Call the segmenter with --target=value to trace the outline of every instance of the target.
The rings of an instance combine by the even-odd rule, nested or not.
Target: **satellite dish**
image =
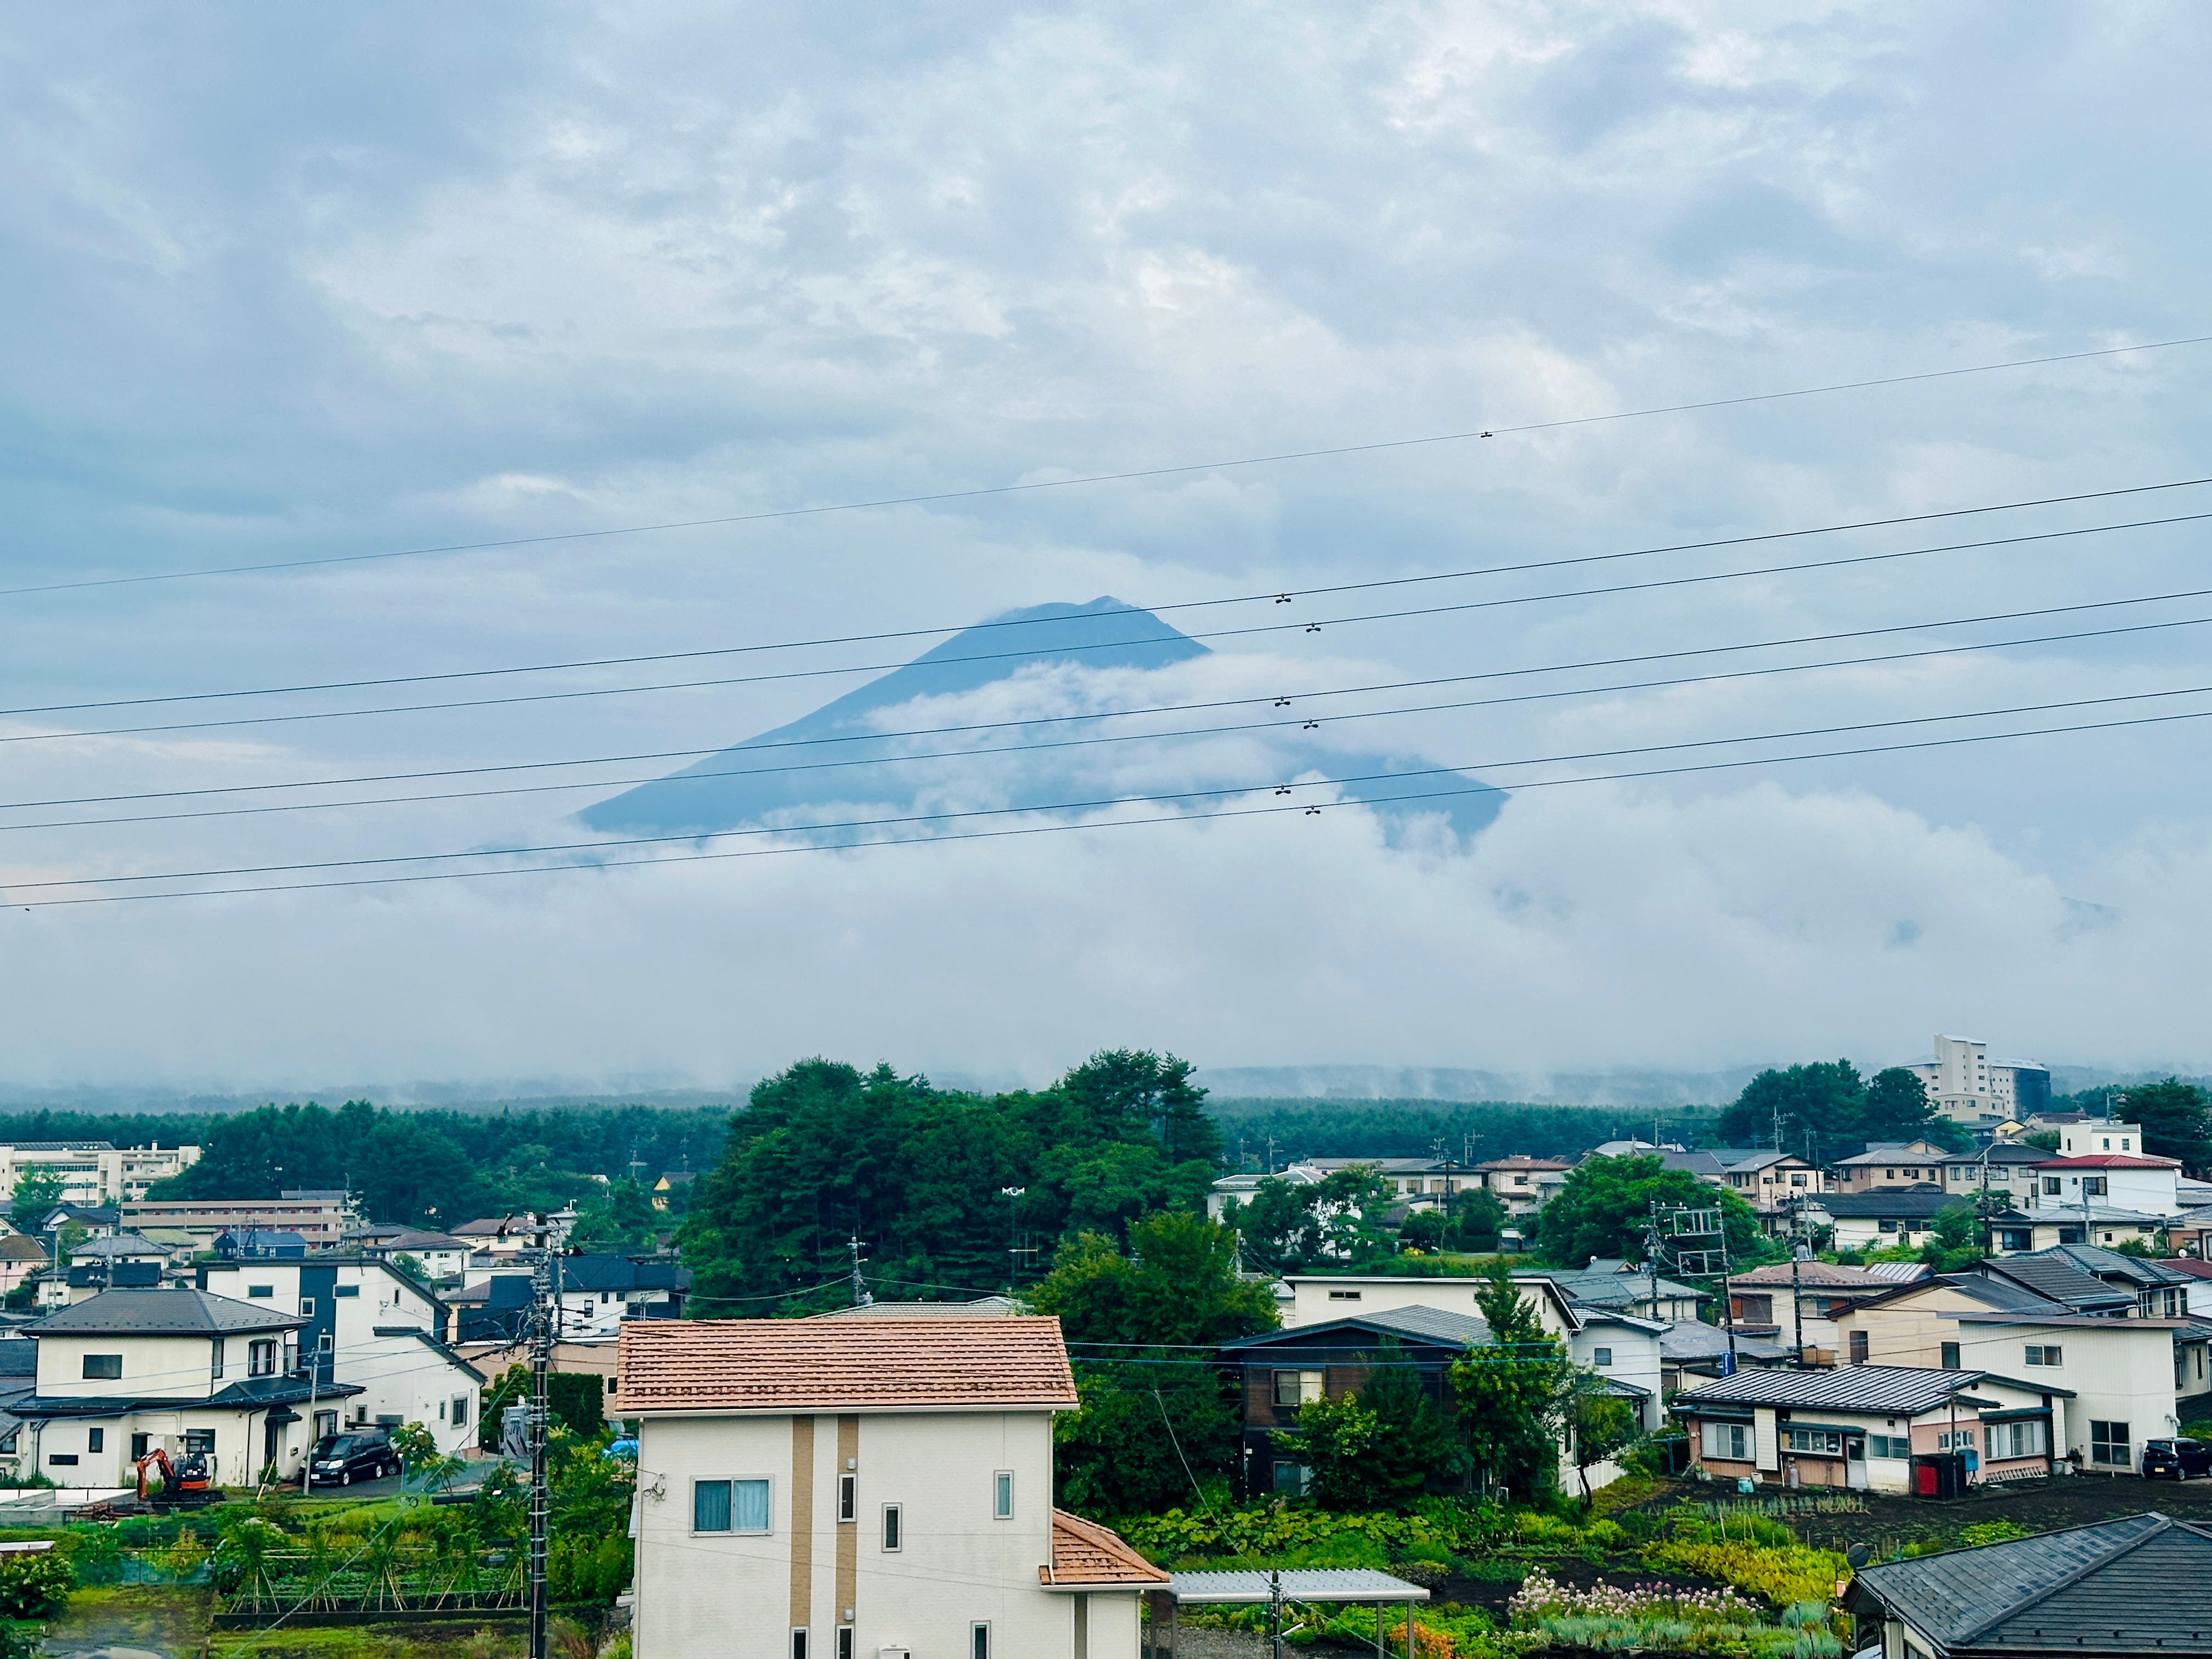
[[[1846,1561],[1854,1571],[1865,1567],[1870,1559],[1872,1552],[1868,1544],[1850,1544],[1846,1553]]]

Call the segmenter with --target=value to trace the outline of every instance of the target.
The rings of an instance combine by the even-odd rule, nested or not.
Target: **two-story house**
[[[638,1659],[681,1659],[732,1648],[776,1659],[875,1659],[884,1654],[969,1659],[1137,1659],[1140,1595],[1168,1579],[1107,1529],[1056,1510],[1053,1488],[1053,1417],[1079,1404],[1056,1318],[630,1321],[620,1330],[617,1389],[608,1413],[638,1422],[633,1643]]]
[[[2023,1208],[2034,1203],[2037,1192],[2036,1166],[2050,1156],[2042,1149],[2016,1142],[1996,1141],[1972,1153],[1946,1153],[1942,1161],[1942,1184],[1945,1190],[1972,1202],[1985,1193],[1996,1194],[2011,1206]]]
[[[1880,1189],[1936,1184],[1942,1181],[1945,1164],[1953,1155],[1947,1149],[1927,1140],[1915,1139],[1903,1142],[1872,1144],[1862,1153],[1837,1160],[1833,1166],[1836,1192],[1864,1193]]]
[[[1510,1219],[1523,1219],[1534,1214],[1562,1186],[1571,1166],[1559,1160],[1518,1155],[1486,1161],[1474,1166],[1484,1185],[1498,1199]]]
[[[235,1301],[193,1288],[110,1290],[31,1323],[25,1332],[37,1345],[36,1392],[9,1407],[30,1433],[33,1449],[24,1462],[62,1485],[131,1485],[135,1461],[156,1445],[178,1454],[204,1452],[218,1485],[247,1486],[268,1471],[279,1480],[296,1474],[309,1443],[304,1415],[318,1389],[299,1369],[297,1337],[306,1321],[274,1305]],[[320,1397],[344,1400],[359,1390],[341,1382],[321,1385]]]
[[[315,1436],[356,1426],[395,1427],[411,1421],[431,1430],[441,1450],[452,1455],[473,1443],[483,1374],[443,1342],[444,1312],[434,1291],[391,1262],[372,1256],[329,1255],[204,1263],[196,1270],[202,1288],[226,1299],[262,1307],[296,1321],[304,1369],[310,1359],[319,1387],[311,1424]]]

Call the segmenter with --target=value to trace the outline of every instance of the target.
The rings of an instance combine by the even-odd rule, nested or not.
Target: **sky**
[[[726,1088],[813,1053],[945,1075],[1044,1080],[1099,1047],[1166,1048],[1209,1066],[1464,1066],[1516,1074],[1916,1058],[1939,1029],[2051,1064],[2203,1069],[2212,1057],[2199,987],[2212,914],[2212,720],[2195,719],[1636,779],[1594,775],[2211,710],[2212,597],[2111,605],[2212,587],[2207,536],[2208,486],[1273,603],[1264,596],[2179,483],[2208,474],[2209,343],[1673,413],[1632,412],[2212,335],[2198,84],[2212,17],[2185,5],[1808,5],[1778,13],[1668,3],[884,8],[392,4],[348,13],[106,6],[27,13],[0,44],[0,1088]],[[46,900],[329,879],[332,872],[98,885],[89,879],[592,842],[568,814],[684,760],[538,771],[575,790],[244,813],[235,808],[489,788],[521,775],[303,793],[255,785],[717,749],[797,718],[958,629],[1014,608],[1111,596],[1140,606],[1263,596],[1167,617],[1189,632],[1304,622],[1150,677],[1052,665],[907,710],[916,724],[1460,677],[1395,703],[1573,693],[1384,718],[1313,737],[1302,777],[1370,748],[1468,771],[1511,792],[1488,830],[1381,823],[1364,809],[1164,823],[1158,807],[1097,807],[1079,833],[607,868],[617,849],[464,862],[483,878],[76,905]],[[933,629],[900,641],[279,696],[57,708]],[[2071,702],[2077,707],[1622,758],[1547,759]],[[1130,795],[1175,787],[1187,757],[1131,744],[1097,775]],[[945,811],[1003,799],[1003,769],[951,764],[932,775]],[[1599,670],[1562,665],[1858,632],[1860,638]],[[1213,463],[1489,429],[1497,435],[1247,465]],[[538,702],[349,715],[340,711],[522,694]],[[1796,672],[1653,688],[1626,683],[1753,666]]]

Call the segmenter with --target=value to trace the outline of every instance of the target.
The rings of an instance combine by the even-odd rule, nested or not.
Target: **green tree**
[[[1387,1341],[1377,1352],[1374,1371],[1361,1392],[1310,1401],[1300,1408],[1296,1428],[1277,1437],[1278,1446],[1310,1472],[1310,1494],[1322,1508],[1346,1511],[1401,1510],[1426,1493],[1455,1490],[1473,1463],[1449,1412],[1435,1400],[1400,1345]]]
[[[1610,1391],[1602,1377],[1590,1370],[1576,1370],[1569,1381],[1562,1414],[1586,1505],[1592,1498],[1589,1468],[1628,1449],[1641,1437],[1641,1425],[1632,1404]]]
[[[2125,1091],[2123,1108],[2127,1120],[2142,1125],[2144,1151],[2150,1155],[2178,1158],[2191,1173],[2200,1174],[2212,1165],[2212,1098],[2204,1088],[2169,1077],[2162,1081]]]
[[[1102,1518],[1147,1514],[1205,1503],[1208,1493],[1224,1497],[1239,1460],[1240,1422],[1220,1373],[1209,1363],[1179,1355],[1165,1358],[1130,1355],[1127,1362],[1077,1361],[1074,1370],[1080,1408],[1054,1417],[1055,1487],[1060,1503],[1079,1512]]]
[[[1878,1072],[1868,1083],[1856,1133],[1869,1139],[1905,1139],[1928,1137],[1939,1123],[1933,1103],[1921,1077],[1908,1068],[1898,1066]]]
[[[1490,1252],[1498,1249],[1500,1233],[1507,1219],[1504,1206],[1495,1194],[1485,1188],[1474,1188],[1454,1194],[1449,1209],[1446,1247],[1462,1252]]]
[[[1923,1248],[1920,1259],[1940,1272],[1956,1272],[1986,1257],[1981,1218],[1972,1205],[1962,1201],[1943,1205],[1930,1219],[1931,1239]]]
[[[1243,1279],[1237,1273],[1237,1240],[1231,1229],[1188,1214],[1162,1212],[1131,1225],[1127,1255],[1103,1234],[1081,1233],[1061,1246],[1051,1273],[1026,1296],[1034,1311],[1059,1316],[1067,1340],[1081,1344],[1130,1344],[1177,1347],[1208,1346],[1275,1328],[1280,1322],[1268,1285]]]
[[[660,1218],[653,1206],[650,1193],[631,1178],[624,1177],[610,1182],[602,1193],[580,1208],[569,1236],[570,1243],[587,1248],[617,1249],[649,1245]]]
[[[46,1218],[61,1201],[64,1189],[62,1176],[47,1168],[34,1166],[18,1178],[9,1208],[9,1218],[18,1231],[27,1234],[35,1233]]]
[[[1586,1158],[1570,1172],[1558,1194],[1538,1213],[1535,1243],[1547,1261],[1579,1267],[1595,1256],[1632,1259],[1643,1257],[1651,1206],[1718,1211],[1734,1266],[1748,1266],[1778,1257],[1778,1249],[1763,1235],[1756,1213],[1735,1193],[1707,1184],[1686,1171],[1667,1170],[1658,1156],[1628,1156]]]
[[[1493,1485],[1518,1498],[1529,1498],[1549,1488],[1556,1477],[1559,1435],[1566,1382],[1573,1369],[1559,1343],[1548,1334],[1502,1267],[1492,1266],[1476,1293],[1477,1306],[1489,1328],[1486,1341],[1473,1346],[1452,1366],[1452,1384],[1472,1462]]]
[[[1271,1176],[1259,1181],[1249,1202],[1231,1201],[1224,1208],[1224,1220],[1237,1230],[1244,1259],[1255,1268],[1269,1272],[1287,1271],[1304,1265],[1318,1255],[1318,1238],[1314,1231],[1311,1188],[1295,1185]]]
[[[1409,1213],[1399,1230],[1398,1243],[1401,1251],[1438,1252],[1445,1249],[1449,1231],[1449,1218],[1441,1209],[1425,1209]]]
[[[1869,1083],[1847,1060],[1762,1070],[1723,1113],[1718,1130],[1724,1145],[1747,1146],[1774,1145],[1778,1126],[1782,1146],[1823,1163],[1839,1151],[1870,1139],[1928,1139],[1954,1150],[1963,1150],[1972,1140],[1963,1129],[1937,1116],[1917,1076],[1905,1067],[1887,1068]]]
[[[1313,1232],[1318,1256],[1333,1263],[1356,1268],[1369,1265],[1392,1253],[1385,1215],[1396,1199],[1394,1191],[1376,1166],[1361,1163],[1332,1172],[1310,1189]]]
[[[1206,1091],[1189,1081],[1195,1068],[1189,1061],[1147,1051],[1099,1051],[1062,1079],[1056,1089],[1082,1107],[1096,1122],[1118,1136],[1146,1129],[1154,1132],[1170,1163],[1218,1163],[1223,1146],[1219,1128],[1203,1109]]]

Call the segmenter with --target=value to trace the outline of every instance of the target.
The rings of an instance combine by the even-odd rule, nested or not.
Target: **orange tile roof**
[[[1112,1530],[1057,1509],[1053,1513],[1051,1564],[1039,1568],[1040,1582],[1048,1587],[1166,1584],[1170,1575],[1146,1559]]]
[[[792,1413],[918,1409],[1073,1408],[1079,1403],[1057,1317],[1001,1317],[961,1319],[628,1321],[621,1326],[617,1353],[617,1388],[608,1414],[619,1417],[659,1412]]]

